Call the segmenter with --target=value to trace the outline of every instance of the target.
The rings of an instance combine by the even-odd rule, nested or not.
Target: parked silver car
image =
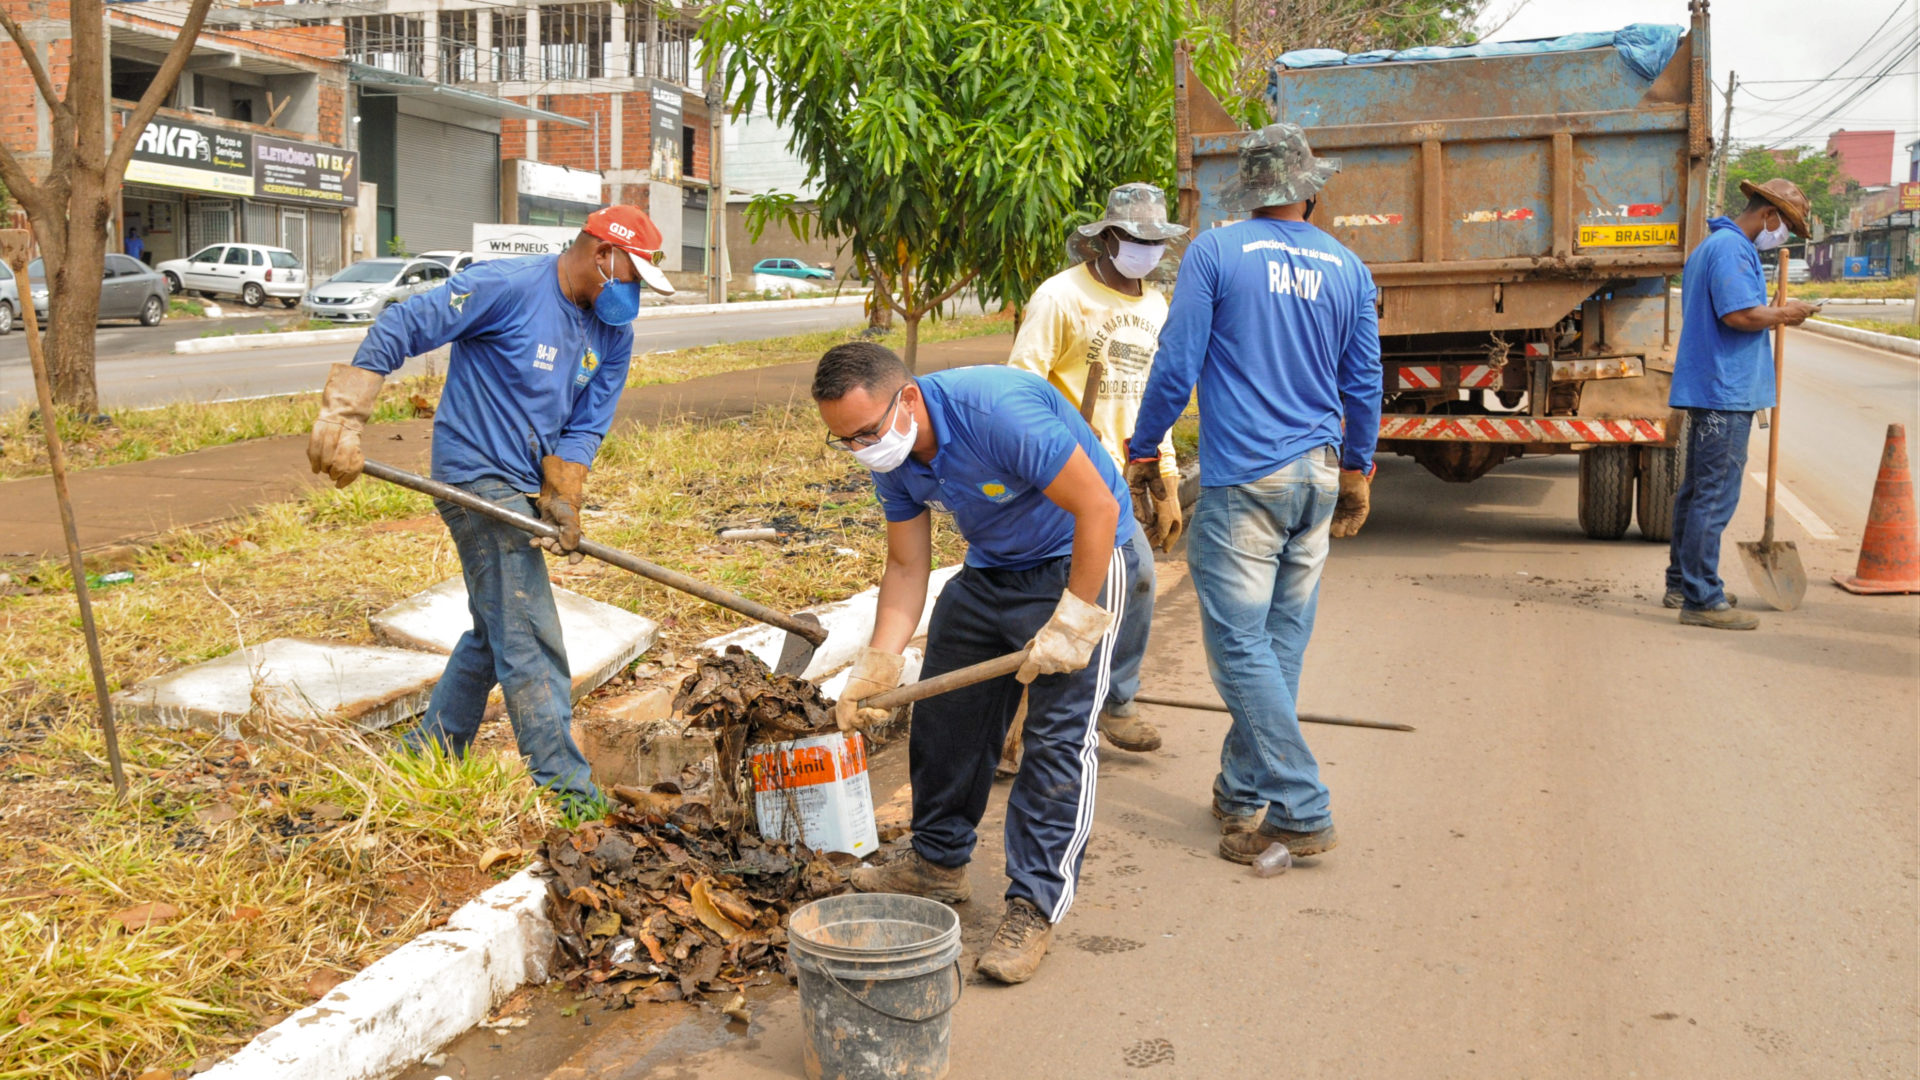
[[[311,317],[342,322],[372,322],[390,305],[431,289],[447,280],[451,273],[445,265],[433,259],[396,257],[363,260],[342,270],[326,281],[313,286],[303,302],[303,307]]]
[[[105,254],[98,315],[99,320],[131,318],[148,327],[158,326],[170,310],[168,285],[162,275],[139,261],[122,254]],[[28,277],[37,317],[43,325],[48,321],[50,304],[43,261],[35,258],[28,266]]]
[[[18,287],[10,267],[0,261],[0,336],[10,333],[13,328],[16,317],[21,310]]]

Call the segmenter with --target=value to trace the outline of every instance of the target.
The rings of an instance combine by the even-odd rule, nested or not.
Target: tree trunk
[[[917,345],[919,328],[924,312],[916,312],[905,317],[905,341],[903,349],[902,360],[909,373],[917,372]]]
[[[99,308],[106,242],[108,207],[100,177],[76,168],[63,222],[65,234],[58,243],[41,242],[50,299],[47,358],[55,403],[87,417],[99,412],[94,334]]]

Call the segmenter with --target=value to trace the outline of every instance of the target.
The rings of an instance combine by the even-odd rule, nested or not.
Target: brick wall
[[[323,86],[319,88],[317,126],[319,139],[337,145],[344,145],[345,128],[347,123],[347,92],[345,87]]]
[[[37,91],[30,71],[11,40],[0,34],[0,139],[15,155],[30,155],[35,152],[38,133],[35,114]],[[33,37],[36,28],[33,24],[47,20],[63,22],[69,17],[67,0],[0,0],[0,6]],[[63,35],[61,39],[48,43],[45,54],[46,65],[57,93],[65,94],[72,43]],[[37,179],[48,167],[45,158],[32,158],[22,162]]]

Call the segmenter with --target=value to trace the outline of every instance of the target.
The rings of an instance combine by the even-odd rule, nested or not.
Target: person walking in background
[[[1164,193],[1149,183],[1129,183],[1111,190],[1102,219],[1076,228],[1070,242],[1082,261],[1042,283],[1028,302],[1007,364],[1046,378],[1088,422],[1117,469],[1125,466],[1124,444],[1134,425],[1168,307],[1165,298],[1143,280],[1161,263],[1169,240],[1185,235],[1188,229],[1168,222]],[[1149,640],[1156,585],[1151,547],[1170,550],[1180,531],[1179,472],[1170,435],[1160,445],[1160,471],[1164,481],[1154,530],[1137,529],[1133,541],[1142,570],[1127,603],[1110,689],[1100,714],[1099,729],[1116,748],[1137,752],[1155,751],[1163,744],[1160,732],[1138,714],[1133,700],[1140,687],[1140,666]],[[1016,761],[1014,734],[1002,761]]]
[[[1682,322],[1669,398],[1670,407],[1688,411],[1685,472],[1674,502],[1669,564],[1665,576],[1664,607],[1680,609],[1681,624],[1747,631],[1760,625],[1757,616],[1737,610],[1737,598],[1727,593],[1717,571],[1722,536],[1738,505],[1754,412],[1775,406],[1776,390],[1770,331],[1779,326],[1798,326],[1818,308],[1793,298],[1781,306],[1769,306],[1760,253],[1779,248],[1791,233],[1805,238],[1810,201],[1793,182],[1779,177],[1758,186],[1744,179],[1739,187],[1749,200],[1741,214],[1709,221],[1709,234],[1687,259],[1682,280]]]
[[[145,249],[144,242],[139,233],[137,226],[128,225],[124,246],[124,253],[138,261],[144,261],[144,255]]]
[[[1366,520],[1382,397],[1376,290],[1369,271],[1353,253],[1309,222],[1317,195],[1339,164],[1314,157],[1299,126],[1277,122],[1248,135],[1239,150],[1238,175],[1218,196],[1222,208],[1251,212],[1250,220],[1204,232],[1187,250],[1133,434],[1127,475],[1136,497],[1161,475],[1157,449],[1198,383],[1205,434],[1200,446],[1201,493],[1188,534],[1188,561],[1201,608],[1203,636],[1211,677],[1232,716],[1213,790],[1213,811],[1222,821],[1221,857],[1248,864],[1275,842],[1304,857],[1337,845],[1328,792],[1299,728],[1297,705],[1302,660],[1313,626],[1329,536],[1352,536]]]

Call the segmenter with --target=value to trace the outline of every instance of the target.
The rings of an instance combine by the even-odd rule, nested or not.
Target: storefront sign
[[[580,233],[580,228],[569,226],[543,226],[489,223],[475,223],[472,227],[472,251],[477,261],[531,256],[559,254],[567,248]]]
[[[261,136],[253,139],[254,193],[258,198],[330,207],[357,206],[357,153],[343,150],[319,142],[298,142]]]
[[[1920,209],[1920,182],[1901,182],[1899,186],[1899,208],[1903,210],[1911,210]]]
[[[681,179],[683,171],[682,152],[683,105],[681,90],[666,82],[654,79],[651,84],[649,129],[651,142],[650,179],[657,182],[676,183]]]
[[[517,191],[521,195],[578,203],[597,208],[601,203],[602,180],[600,174],[531,160],[522,159],[517,162]]]
[[[253,139],[250,135],[166,119],[155,119],[147,125],[137,142],[125,174],[125,181],[230,195],[249,196],[254,194],[252,151]]]

